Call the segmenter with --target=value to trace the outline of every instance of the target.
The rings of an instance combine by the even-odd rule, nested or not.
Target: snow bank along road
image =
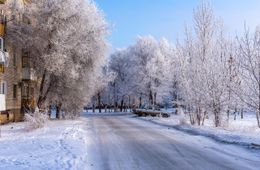
[[[193,169],[215,169],[220,170],[229,169],[239,170],[256,169],[260,169],[260,155],[259,151],[251,150],[236,146],[218,143],[207,138],[199,136],[194,136],[178,131],[140,120],[128,115],[110,116],[106,116],[88,115],[86,120],[89,131],[88,130],[87,154],[88,152],[86,169],[101,170],[147,170],[170,170],[179,169],[184,170]]]

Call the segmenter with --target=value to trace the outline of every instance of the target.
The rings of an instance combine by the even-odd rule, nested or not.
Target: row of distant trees
[[[151,36],[143,37],[138,37],[136,43],[127,48],[118,50],[111,56],[108,70],[114,72],[116,75],[115,79],[104,91],[100,91],[98,96],[95,101],[101,102],[120,108],[120,106],[126,105],[133,107],[141,107],[147,104],[150,108],[155,109],[159,105],[169,104],[173,107],[173,103],[184,106],[192,124],[203,125],[205,118],[209,115],[213,117],[215,126],[220,126],[228,122],[231,114],[241,112],[245,109],[253,111],[256,115],[257,124],[260,128],[259,112],[260,114],[260,29],[256,28],[254,32],[250,32],[246,27],[243,35],[232,38],[225,32],[223,22],[215,16],[212,9],[208,3],[203,3],[194,10],[194,25],[185,27],[185,38],[174,43],[171,43],[165,39],[158,41]]]

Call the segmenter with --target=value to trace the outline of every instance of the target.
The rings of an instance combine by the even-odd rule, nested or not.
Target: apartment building
[[[9,55],[7,51],[5,49],[5,42],[4,37],[5,35],[6,17],[3,12],[4,11],[1,11],[0,16],[0,114],[1,112],[0,119],[0,123],[6,122],[9,117],[10,116],[6,114],[7,106],[6,102],[7,100],[7,89],[6,72],[6,68],[8,67],[9,59]],[[3,4],[4,2],[5,1],[0,1],[0,4]]]
[[[35,107],[34,89],[36,81],[30,62],[30,55],[28,50],[19,47],[14,43],[10,43],[5,41],[6,37],[5,33],[8,28],[8,21],[11,21],[10,16],[5,16],[5,12],[1,10],[0,38],[1,42],[0,57],[0,86],[1,84],[0,93],[0,113],[1,111],[0,119],[0,123],[6,123],[12,121],[19,121],[23,120],[24,112],[26,108],[30,108]],[[16,16],[15,19],[23,20],[20,16]],[[0,0],[0,5],[8,1]],[[17,0],[21,3],[25,3],[25,0]],[[2,59],[1,56],[1,51],[2,53]]]

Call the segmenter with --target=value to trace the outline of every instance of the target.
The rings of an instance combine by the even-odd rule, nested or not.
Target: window
[[[26,24],[30,25],[31,23],[30,19],[27,17],[23,15],[22,18],[23,23]]]
[[[13,48],[13,66],[16,66],[16,59],[17,61],[16,56],[16,48]]]
[[[13,99],[16,99],[17,97],[17,85],[13,85]]]
[[[2,37],[0,37],[0,50],[3,51],[4,51],[4,41]]]
[[[1,26],[5,26],[4,25],[6,21],[6,18],[4,14],[3,16],[4,11],[2,9],[1,11],[0,18],[0,22]],[[2,0],[0,0],[0,1],[1,1]]]
[[[2,63],[0,63],[0,73],[4,73],[5,71],[4,64]]]
[[[7,90],[7,83],[5,81],[1,81],[0,84],[0,94],[6,94]]]
[[[24,83],[22,87],[22,98],[27,99],[29,98],[29,85],[25,83]]]
[[[29,58],[29,52],[28,52],[24,50],[22,50],[22,66],[23,68],[27,68],[30,67]]]

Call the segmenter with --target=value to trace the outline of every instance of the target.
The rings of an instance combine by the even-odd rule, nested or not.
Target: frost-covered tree
[[[259,27],[257,27],[254,33],[250,33],[246,28],[246,30],[243,36],[239,40],[238,38],[239,47],[237,55],[238,55],[239,59],[239,73],[241,81],[241,88],[238,89],[237,93],[241,100],[251,109],[255,112],[258,127],[260,128],[260,31]]]
[[[107,34],[107,26],[102,13],[96,6],[93,1],[85,0],[29,0],[31,2],[22,7],[14,1],[8,5],[7,9],[17,13],[23,18],[17,19],[8,25],[7,34],[8,41],[17,43],[20,49],[24,49],[29,52],[31,65],[35,70],[38,78],[38,82],[36,94],[38,94],[37,101],[37,105],[41,108],[45,106],[51,101],[59,104],[63,109],[69,113],[77,113],[91,98],[102,83],[97,82],[102,74],[102,67],[105,61],[104,55],[107,47],[105,37]]]
[[[169,46],[168,42],[165,40],[161,40],[160,42],[156,41],[153,37],[149,36],[147,37],[139,37],[135,45],[131,47],[131,53],[133,57],[135,64],[134,70],[135,74],[135,80],[137,88],[137,92],[140,96],[140,100],[143,96],[147,99],[149,104],[154,108],[157,102],[161,101],[166,92],[169,88],[168,87],[167,79],[169,69],[168,64],[169,59],[167,54]]]
[[[113,82],[111,82],[110,90],[110,94],[112,97],[113,102],[115,107],[120,107],[120,111],[122,111],[124,105],[128,105],[129,108],[133,103],[130,101],[133,99],[134,95],[135,84],[134,83],[134,73],[132,70],[134,66],[134,62],[131,59],[129,49],[119,49],[114,53],[112,54],[110,60],[109,65],[110,71],[114,72],[116,75],[116,77]]]
[[[215,28],[215,23],[213,14],[211,9],[204,3],[196,9],[194,13],[194,28],[195,36],[192,35],[192,31],[186,28],[186,39],[183,47],[181,47],[182,52],[180,54],[179,58],[184,57],[180,61],[183,65],[182,70],[183,74],[180,78],[180,82],[182,83],[185,102],[188,107],[190,118],[191,123],[193,124],[197,123],[198,125],[202,124],[204,119],[209,101],[207,87],[208,87],[207,80],[208,68],[209,60],[212,56],[213,39]]]
[[[110,102],[106,99],[104,99],[105,95],[104,95],[109,86],[110,83],[114,81],[115,77],[115,73],[111,71],[109,71],[107,66],[103,68],[103,74],[101,74],[97,79],[93,82],[99,85],[98,91],[97,89],[95,96],[92,99],[92,105],[94,113],[95,111],[96,105],[100,113],[102,112],[102,108],[104,108],[107,104],[103,103],[105,102],[109,103]],[[107,94],[109,94],[108,92]]]
[[[232,90],[235,83],[230,79],[233,75],[230,71],[230,62],[233,56],[233,53],[230,47],[232,45],[231,41],[226,39],[221,22],[216,19],[210,6],[206,3],[202,3],[194,12],[194,30],[186,29],[186,38],[183,45],[178,45],[177,55],[181,66],[179,78],[181,83],[183,97],[190,114],[190,119],[192,124],[196,123],[199,125],[203,124],[206,115],[209,113],[213,114],[215,126],[219,126],[223,124],[225,119],[225,112],[228,116],[230,111],[235,108],[231,106],[231,101],[235,100],[233,90]]]
[[[110,69],[118,75],[112,85],[114,89],[110,90],[113,91],[115,101],[118,102],[119,97],[121,105],[126,100],[130,101],[130,98],[138,98],[139,102],[139,107],[144,104],[148,105],[155,108],[156,103],[162,101],[163,97],[169,95],[169,82],[167,77],[169,76],[169,64],[171,53],[171,46],[167,40],[163,39],[159,42],[151,36],[145,37],[138,37],[137,42],[133,45],[123,50],[116,51],[111,57],[110,65]]]
[[[154,58],[158,55],[158,46],[157,41],[151,36],[147,36],[149,37],[138,37],[136,44],[130,47],[130,53],[132,57],[134,68],[133,66],[132,71],[134,74],[134,82],[136,86],[135,91],[135,93],[139,95],[140,103],[141,106],[143,102],[152,105],[154,96],[154,93],[152,88],[153,84],[152,84],[155,79],[149,75],[149,69],[153,69],[152,68],[148,68],[149,61]]]
[[[174,53],[173,45],[168,42],[169,41],[164,38],[158,42],[158,50],[156,53],[155,57],[150,60],[147,65],[148,74],[150,78],[151,86],[151,92],[153,92],[153,94],[151,97],[152,101],[152,105],[155,105],[157,101],[158,102],[162,103],[163,102],[171,102],[172,98],[169,98],[169,93],[171,92],[172,88],[171,88],[174,83],[171,78],[174,77],[174,73],[171,69],[174,64],[171,59],[173,57]]]
[[[135,64],[134,70],[136,74],[135,75],[135,80],[137,88],[137,93],[140,95],[139,98],[145,97],[146,100],[153,109],[157,102],[161,102],[163,98],[169,91],[169,80],[168,82],[169,74],[169,56],[170,58],[169,52],[171,47],[165,38],[158,42],[153,37],[149,36],[150,37],[139,37],[136,44],[130,48],[131,49]]]

